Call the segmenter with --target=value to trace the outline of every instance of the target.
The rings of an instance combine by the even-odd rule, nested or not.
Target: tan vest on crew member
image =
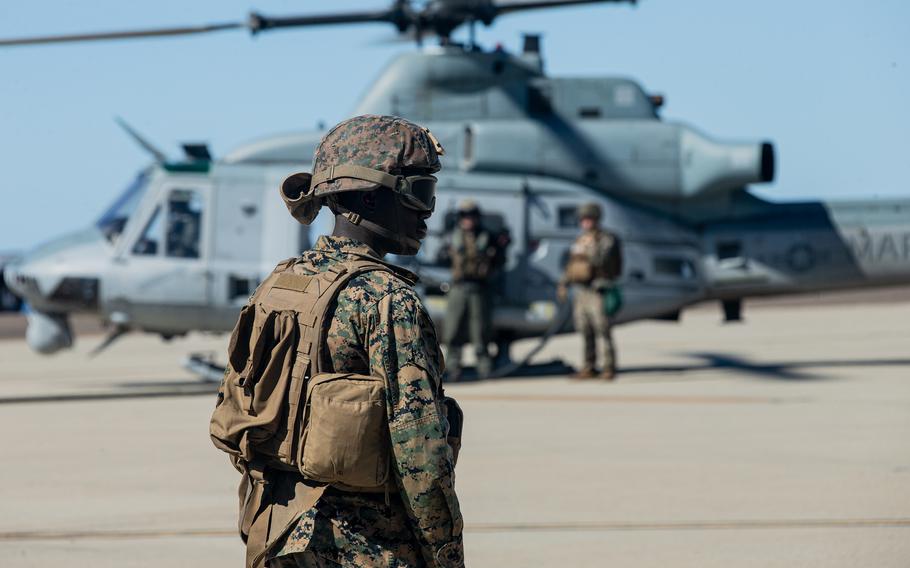
[[[484,281],[491,276],[495,268],[494,264],[497,254],[497,250],[494,245],[491,234],[487,231],[483,230],[472,232],[457,228],[453,233],[451,245],[452,271],[452,277],[454,281]]]
[[[622,269],[622,257],[620,241],[618,237],[609,232],[598,229],[589,233],[584,233],[578,237],[570,249],[570,255],[565,271],[565,281],[574,284],[588,285],[597,280],[611,282],[620,276]]]
[[[232,463],[244,474],[240,489],[240,534],[247,543],[247,566],[263,566],[268,550],[300,513],[313,507],[328,485],[344,490],[363,492],[398,492],[390,473],[391,451],[386,412],[386,384],[382,378],[350,373],[323,373],[328,358],[324,343],[328,325],[328,312],[341,289],[355,276],[372,271],[387,271],[404,278],[394,267],[377,260],[360,259],[336,265],[324,272],[306,276],[293,273],[294,258],[281,262],[259,287],[241,312],[229,343],[229,360],[209,427],[213,444],[230,455]],[[308,483],[297,493],[294,504],[270,502],[267,469],[299,473]]]

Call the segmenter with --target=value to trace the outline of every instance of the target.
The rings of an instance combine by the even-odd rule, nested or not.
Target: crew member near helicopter
[[[600,226],[602,211],[597,203],[587,203],[578,208],[579,223],[582,231],[571,247],[568,262],[557,289],[559,300],[565,302],[568,295],[567,286],[573,286],[574,326],[582,335],[584,344],[582,367],[573,378],[585,379],[597,377],[596,364],[597,337],[603,338],[603,369],[599,377],[605,380],[614,380],[616,372],[614,344],[612,339],[610,318],[618,307],[616,281],[622,272],[622,256],[620,239],[614,234]]]
[[[241,312],[230,343],[229,360],[209,429],[214,445],[230,454],[232,463],[243,475],[240,491],[240,529],[247,546],[247,568],[337,567],[342,568],[403,567],[464,568],[462,519],[454,484],[455,461],[460,445],[462,412],[442,388],[443,359],[432,321],[413,287],[417,276],[384,260],[386,254],[416,255],[427,233],[426,219],[434,212],[436,177],[443,148],[429,130],[399,117],[366,115],[350,118],[326,133],[313,158],[314,173],[293,173],[282,185],[282,198],[296,220],[309,226],[324,204],[335,214],[335,229],[297,257],[282,261],[262,283]]]
[[[477,375],[482,378],[488,376],[493,370],[488,348],[491,339],[492,323],[492,304],[498,272],[505,260],[505,252],[510,240],[507,232],[495,233],[483,226],[480,207],[472,200],[464,200],[459,206],[457,213],[457,223],[448,237],[448,241],[442,252],[443,261],[451,262],[451,286],[448,292],[444,331],[444,343],[447,347],[447,363],[449,380],[456,381],[462,377],[461,352],[468,338],[475,349]]]

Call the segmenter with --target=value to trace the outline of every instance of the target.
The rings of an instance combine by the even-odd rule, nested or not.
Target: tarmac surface
[[[483,567],[846,567],[907,568],[910,559],[910,301],[848,305],[767,305],[745,311],[745,323],[722,325],[717,310],[687,311],[681,323],[641,322],[616,329],[622,374],[615,383],[577,382],[558,376],[529,376],[447,386],[464,408],[467,422],[456,484],[466,522],[465,539],[468,565]],[[48,566],[185,567],[242,566],[242,545],[235,535],[237,475],[206,435],[216,387],[196,380],[179,365],[185,354],[207,350],[220,357],[227,338],[198,336],[166,343],[149,336],[128,336],[94,359],[86,355],[103,337],[88,334],[74,351],[44,358],[30,353],[20,339],[0,340],[0,430],[5,433],[0,501],[0,564],[4,567]],[[581,353],[577,337],[555,338],[537,358],[542,362],[560,358],[573,365]],[[517,355],[533,346],[529,342],[516,346]]]

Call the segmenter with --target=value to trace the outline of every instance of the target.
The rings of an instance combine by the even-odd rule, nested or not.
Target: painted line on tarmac
[[[618,403],[622,404],[633,403],[662,404],[772,404],[799,401],[803,400],[752,396],[700,396],[682,395],[678,396],[666,395],[570,395],[476,394],[466,394],[458,393],[458,400],[494,401],[499,402],[572,402],[595,403]]]
[[[465,526],[465,531],[484,533],[529,532],[604,532],[627,531],[672,531],[676,530],[697,531],[730,530],[832,529],[893,528],[910,528],[910,518],[870,518],[866,519],[772,519],[703,521],[639,522],[564,522],[542,523],[474,523]],[[122,530],[40,531],[0,531],[0,541],[108,540],[151,539],[183,537],[216,537],[237,536],[236,528],[220,529]]]
[[[9,404],[44,403],[93,401],[128,399],[200,396],[204,395],[213,396],[217,393],[218,384],[212,383],[200,383],[200,385],[191,385],[181,389],[153,390],[121,391],[70,393],[13,397],[0,397],[0,405]]]
[[[629,522],[575,522],[541,523],[476,523],[466,526],[464,530],[474,532],[528,532],[532,531],[547,532],[591,531],[595,532],[624,531],[708,530],[752,530],[777,529],[851,528],[910,528],[910,518],[874,518],[870,519],[766,519],[744,520],[644,522],[639,523]]]

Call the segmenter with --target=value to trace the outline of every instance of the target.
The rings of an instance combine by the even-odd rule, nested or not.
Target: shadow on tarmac
[[[685,355],[703,362],[685,365],[624,366],[619,369],[619,378],[660,373],[677,373],[682,374],[715,370],[731,369],[763,379],[790,381],[807,381],[832,380],[832,377],[806,371],[811,369],[861,367],[910,367],[910,358],[799,361],[766,363],[756,363],[740,357],[716,353],[689,353]],[[0,404],[66,402],[196,396],[214,396],[220,384],[206,381],[193,382],[188,380],[173,381],[153,381],[118,383],[112,390],[104,391],[69,392],[9,397],[0,397]],[[461,383],[567,376],[575,370],[560,359],[524,366],[508,376],[489,379],[478,379],[475,368],[465,367]]]
[[[662,373],[683,373],[714,370],[731,369],[760,378],[789,381],[795,380],[806,381],[831,380],[830,376],[805,371],[806,369],[823,368],[868,367],[891,367],[910,366],[910,358],[887,359],[822,360],[761,363],[753,362],[741,357],[717,353],[703,353],[687,353],[686,356],[703,361],[703,364],[620,367],[620,375]]]
[[[754,362],[742,357],[720,353],[699,352],[682,354],[702,363],[672,365],[636,366],[619,366],[618,375],[620,379],[624,376],[663,373],[676,373],[680,374],[728,369],[737,371],[757,378],[786,381],[809,381],[832,380],[830,375],[808,372],[813,369],[856,367],[899,367],[910,366],[910,358],[837,360],[822,360],[775,362]],[[478,378],[474,367],[464,367],[460,383],[481,382],[491,380],[499,381],[512,379],[549,378],[556,376],[567,376],[574,372],[574,368],[566,364],[561,360],[556,360],[524,366],[508,376],[485,379]]]
[[[500,381],[516,379],[541,378],[551,378],[554,376],[563,376],[568,375],[574,372],[574,368],[566,364],[560,359],[555,359],[551,361],[524,365],[508,375],[483,379],[478,376],[475,367],[471,366],[466,366],[462,368],[462,376],[457,384],[490,381]],[[447,371],[443,378],[444,383],[449,384],[453,384]]]

